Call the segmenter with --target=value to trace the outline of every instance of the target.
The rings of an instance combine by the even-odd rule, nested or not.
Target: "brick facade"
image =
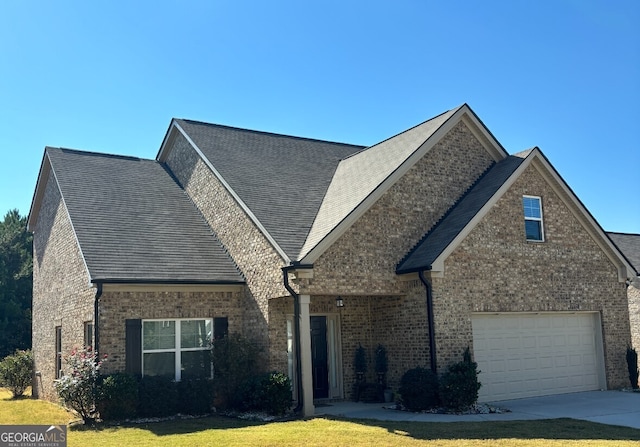
[[[285,265],[284,261],[264,235],[206,165],[182,135],[178,135],[166,163],[200,211],[216,235],[231,255],[246,278],[247,286],[247,299],[243,302],[244,314],[244,335],[254,339],[268,349],[269,338],[267,325],[269,317],[268,306],[268,298],[289,295],[284,286],[281,268]]]
[[[609,388],[624,386],[626,366],[624,356],[630,333],[625,284],[618,281],[617,270],[556,193],[534,167],[530,165],[445,262],[444,278],[433,278],[436,339],[439,364],[443,367],[459,359],[464,349],[472,344],[471,312],[536,312],[559,311],[594,311],[600,314],[602,322],[606,376]],[[524,194],[542,197],[545,238],[543,243],[526,242],[524,234],[524,221],[522,213],[522,198]]]
[[[224,317],[228,318],[229,333],[243,332],[243,311],[242,306],[244,290],[216,291],[180,291],[169,288],[165,291],[105,292],[100,298],[99,326],[100,332],[100,355],[105,354],[109,357],[103,365],[103,372],[107,373],[125,370],[125,319],[192,319]]]
[[[337,241],[314,264],[314,278],[307,291],[311,294],[321,293],[352,294],[366,295],[371,294],[397,294],[402,287],[402,279],[395,274],[396,265],[419,240],[444,214],[493,162],[489,155],[465,124],[459,123],[397,182]]]
[[[53,384],[55,377],[55,327],[62,326],[62,352],[68,354],[72,349],[83,345],[84,333],[84,322],[93,321],[95,289],[91,287],[81,254],[78,247],[72,226],[54,179],[50,176],[45,189],[45,195],[34,234],[33,245],[33,295],[32,340],[36,375],[34,383],[34,395],[44,398],[54,400],[56,396]]]

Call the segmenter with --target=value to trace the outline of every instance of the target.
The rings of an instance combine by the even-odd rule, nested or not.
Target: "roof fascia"
[[[543,177],[582,225],[598,245],[617,268],[619,281],[623,282],[635,275],[635,271],[629,262],[611,240],[564,180],[546,158],[538,147],[532,150],[521,164],[507,180],[438,257],[432,264],[431,269],[433,275],[441,278],[444,274],[444,263],[447,258],[461,243],[503,195],[529,166],[533,166]]]
[[[163,142],[163,146],[160,151],[157,158],[161,162],[166,161],[176,136],[174,132],[179,132],[193,148],[200,158],[244,211],[249,218],[274,248],[281,257],[285,264],[290,264],[291,260],[284,251],[266,229],[255,215],[212,164],[200,149],[179,124],[175,119],[172,120],[171,129]]]
[[[203,284],[175,283],[129,282],[113,283],[96,281],[92,286],[97,288],[99,282],[103,288],[103,292],[234,292],[243,290],[245,284]]]
[[[474,135],[481,143],[485,149],[494,159],[497,162],[509,156],[508,152],[504,148],[470,107],[465,103],[461,108],[464,112],[462,119]]]
[[[444,273],[444,262],[449,256],[460,244],[493,207],[497,202],[527,168],[531,163],[533,159],[533,155],[536,150],[534,148],[525,159],[485,204],[458,234],[444,250],[437,257],[432,264],[430,271],[434,277],[442,277]]]
[[[600,225],[581,201],[552,165],[546,157],[540,150],[536,148],[536,161],[533,165],[540,173],[544,177],[548,180],[553,180],[549,182],[558,195],[582,224],[585,229],[592,237],[595,242],[604,252],[613,264],[617,266],[618,274],[618,280],[622,283],[638,274],[624,255],[606,234]]]
[[[56,174],[48,154],[48,150],[52,150],[55,148],[46,147],[40,174],[38,180],[33,202],[28,222],[28,227],[29,231],[34,231],[35,225],[44,196],[47,184],[51,174],[52,174],[70,225],[71,226],[74,238],[87,275],[89,284],[92,280],[90,270],[88,266],[72,219]],[[45,158],[46,160],[46,168],[45,165]]]
[[[383,195],[402,177],[452,129],[455,125],[462,121],[470,128],[472,132],[491,156],[497,161],[504,159],[508,156],[506,152],[466,103],[464,104],[434,132],[406,159],[359,204],[314,247],[301,257],[300,262],[312,264],[331,246]]]
[[[47,154],[47,148],[45,147],[34,192],[31,204],[29,215],[27,221],[27,230],[33,232],[35,228],[42,203],[47,184],[51,171],[51,164]]]
[[[173,118],[166,132],[156,158],[157,161],[163,163],[166,161],[170,152],[173,147],[173,143],[175,139],[176,132],[176,128],[177,124],[175,118]]]

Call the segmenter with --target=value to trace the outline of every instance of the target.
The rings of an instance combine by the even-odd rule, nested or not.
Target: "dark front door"
[[[324,316],[310,316],[311,330],[312,366],[313,372],[313,393],[314,399],[325,398],[329,398],[328,362],[327,331],[327,318]]]

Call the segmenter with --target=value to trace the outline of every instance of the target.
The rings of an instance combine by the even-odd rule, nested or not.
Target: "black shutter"
[[[125,358],[125,371],[130,374],[140,376],[142,372],[142,319],[127,319],[126,322]]]
[[[214,340],[221,339],[228,335],[228,317],[218,317],[214,319]]]

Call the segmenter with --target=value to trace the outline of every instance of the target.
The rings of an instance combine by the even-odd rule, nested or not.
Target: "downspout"
[[[300,325],[300,309],[299,296],[289,284],[289,273],[295,266],[282,267],[283,272],[284,286],[286,290],[290,293],[294,301],[294,341],[295,363],[295,378],[297,386],[297,405],[294,410],[295,413],[300,413],[303,408],[302,375],[301,360],[301,356]]]
[[[417,272],[420,279],[425,286],[426,290],[426,303],[427,307],[428,329],[430,356],[430,368],[433,373],[437,374],[436,351],[435,335],[434,322],[433,301],[432,286],[430,281],[425,277],[423,269]]]
[[[103,284],[100,282],[98,282],[94,302],[94,347],[95,361],[98,362],[99,360],[99,322],[99,300],[102,295],[103,291]]]

